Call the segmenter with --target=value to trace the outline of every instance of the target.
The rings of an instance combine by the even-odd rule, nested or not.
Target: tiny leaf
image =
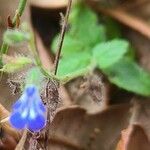
[[[8,45],[12,45],[19,44],[23,42],[28,41],[30,38],[30,34],[26,32],[20,31],[16,29],[14,30],[8,29],[4,34],[3,38],[4,42],[8,44]]]
[[[1,69],[0,70],[0,71],[8,73],[14,73],[22,69],[26,66],[30,64],[32,64],[32,60],[29,58],[21,56],[13,58],[13,57],[8,56],[4,56],[4,58],[3,58],[5,62],[5,63]]]

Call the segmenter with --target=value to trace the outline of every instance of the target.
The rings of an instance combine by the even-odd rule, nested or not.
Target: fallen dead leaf
[[[138,125],[134,124],[134,125],[129,126],[127,129],[123,130],[121,135],[122,135],[120,140],[118,144],[117,143],[117,147],[116,150],[149,150],[150,144],[150,143],[146,134],[142,127]]]
[[[114,106],[107,109],[101,112],[94,114],[88,114],[85,110],[85,109],[78,107],[72,107],[63,109],[58,111],[51,125],[50,130],[49,149],[58,150],[75,150],[73,149],[80,150],[114,150],[118,141],[120,134],[123,129],[127,127],[130,116],[129,109],[130,109],[130,105],[121,105],[117,106]]]

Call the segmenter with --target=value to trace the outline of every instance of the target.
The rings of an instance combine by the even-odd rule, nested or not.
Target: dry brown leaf
[[[126,150],[149,150],[150,148],[150,143],[146,134],[145,133],[145,132],[141,126],[137,125],[133,125],[131,128],[131,133],[130,131],[128,141],[126,146]]]
[[[118,105],[120,106],[116,106],[110,107],[102,112],[94,114],[88,114],[85,110],[85,109],[78,107],[72,107],[60,110],[56,115],[51,125],[50,132],[50,134],[49,149],[58,150],[62,150],[62,146],[64,150],[70,150],[74,149],[79,150],[114,150],[118,141],[120,134],[123,129],[127,127],[130,115],[129,111],[130,107],[129,105]]]
[[[116,150],[149,150],[150,144],[150,140],[149,142],[150,136],[150,120],[149,122],[150,114],[149,108],[150,106],[150,101],[143,98],[137,98],[137,96],[134,100],[133,106],[132,109],[132,114],[130,122],[129,127],[121,132],[122,134],[120,141],[118,142]]]
[[[66,85],[67,89],[69,92],[70,96],[73,101],[73,103],[79,105],[84,108],[90,113],[94,113],[99,112],[107,107],[109,102],[109,97],[108,99],[109,93],[109,84],[101,73],[97,72],[94,72],[89,75],[89,74],[85,77],[81,77],[73,80]]]
[[[141,126],[142,129],[143,127],[143,129],[150,140],[150,100],[147,98],[148,99],[144,98],[140,98],[136,97],[134,100],[132,112],[132,115],[130,123],[131,125],[134,124]]]
[[[117,145],[117,146],[116,150],[126,150],[125,147],[127,143],[129,134],[129,129],[125,129],[121,131],[121,138]]]
[[[150,143],[146,134],[142,127],[138,125],[134,124],[135,125],[132,125],[128,128],[127,129],[122,131],[122,135],[120,140],[118,144],[117,143],[117,147],[116,150],[149,150],[150,144]]]

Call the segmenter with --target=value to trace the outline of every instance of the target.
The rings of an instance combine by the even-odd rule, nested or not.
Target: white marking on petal
[[[36,113],[33,108],[31,108],[29,114],[29,118],[33,119],[36,118]]]
[[[24,110],[21,114],[22,119],[23,118],[26,118],[28,114],[28,109],[24,109]]]

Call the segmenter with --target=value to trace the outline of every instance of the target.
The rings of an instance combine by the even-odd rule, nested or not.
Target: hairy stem
[[[72,0],[68,0],[67,10],[66,13],[63,23],[61,32],[59,41],[58,46],[58,48],[55,60],[54,65],[55,63],[55,69],[54,73],[56,76],[57,73],[59,62],[61,52],[63,43],[66,30],[69,16],[72,4]]]
[[[14,27],[16,27],[18,18],[18,16],[21,17],[24,11],[27,1],[28,0],[20,0],[19,3],[19,4],[14,17],[12,23]],[[9,45],[4,42],[3,41],[0,51],[0,64],[2,67],[2,54],[6,54],[9,48]]]

